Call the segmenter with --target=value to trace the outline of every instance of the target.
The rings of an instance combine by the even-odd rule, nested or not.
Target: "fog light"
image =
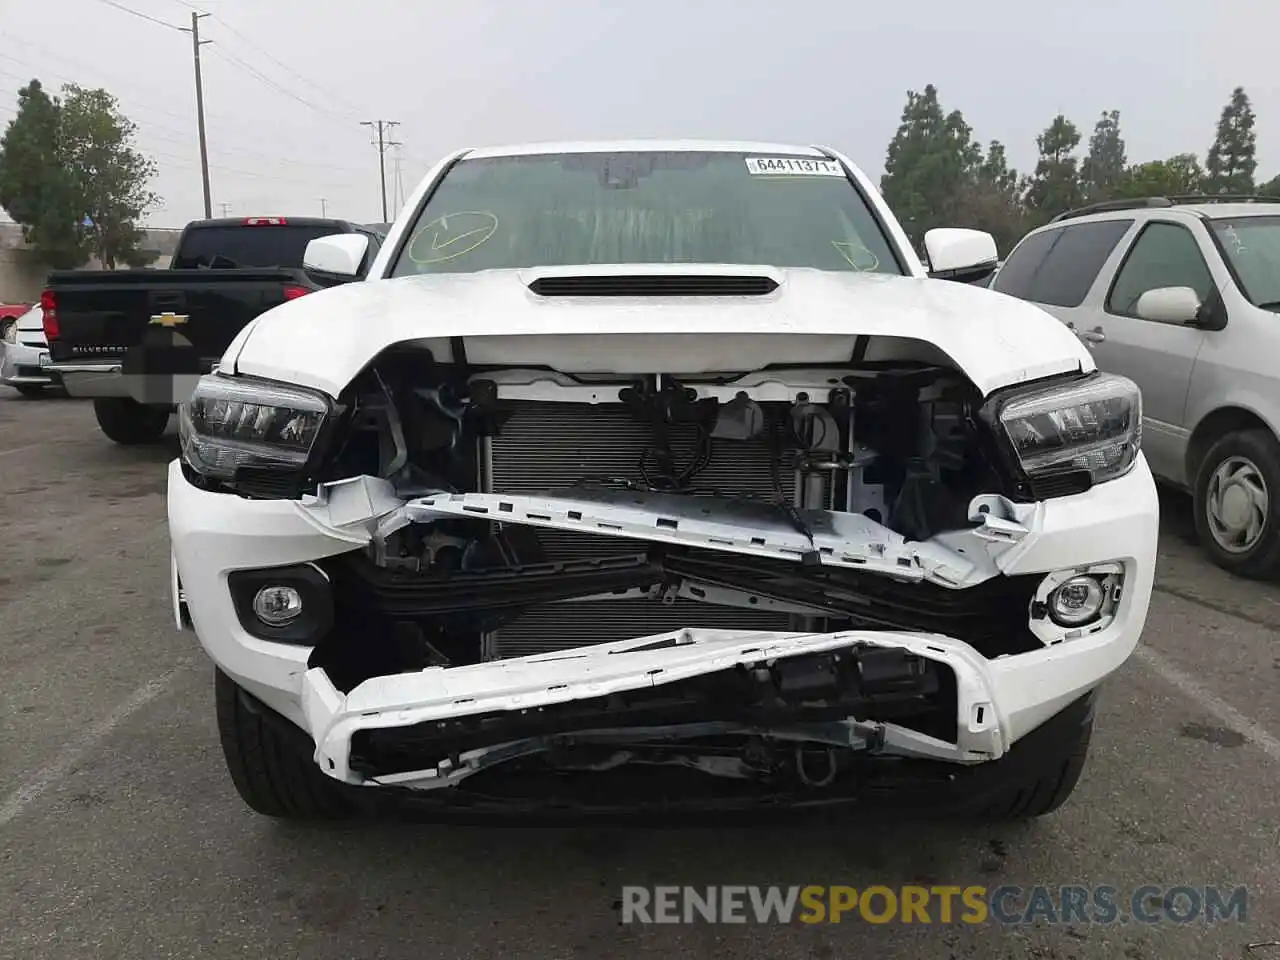
[[[258,590],[253,599],[253,612],[265,624],[276,627],[285,625],[297,619],[302,613],[302,597],[298,590],[291,586],[269,585]]]
[[[1049,595],[1047,606],[1050,618],[1056,623],[1062,626],[1077,626],[1085,624],[1095,619],[1101,614],[1106,598],[1106,593],[1100,581],[1093,576],[1082,575],[1071,578],[1060,585]]]

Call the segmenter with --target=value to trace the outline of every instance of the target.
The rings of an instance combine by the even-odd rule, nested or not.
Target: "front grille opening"
[[[774,292],[779,284],[768,276],[725,276],[624,275],[620,276],[569,276],[540,278],[529,284],[530,291],[537,295],[547,297],[680,297],[701,296],[708,297],[763,296]]]

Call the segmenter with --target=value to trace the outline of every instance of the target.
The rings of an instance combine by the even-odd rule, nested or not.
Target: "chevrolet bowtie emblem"
[[[165,312],[157,315],[152,315],[149,322],[152,325],[159,325],[167,328],[171,328],[188,323],[189,315],[179,315],[172,312]]]

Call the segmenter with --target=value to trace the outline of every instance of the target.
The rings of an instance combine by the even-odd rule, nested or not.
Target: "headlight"
[[[0,340],[10,343],[15,343],[17,338],[17,320],[10,320],[0,321]]]
[[[302,388],[265,381],[211,374],[201,378],[189,400],[179,408],[179,431],[184,460],[198,473],[215,479],[232,480],[241,468],[300,469],[305,466],[332,408],[324,395]]]
[[[1140,390],[1132,381],[1120,376],[1100,373],[1074,385],[1032,391],[1012,397],[999,408],[997,421],[1026,476],[1032,480],[1057,474],[1087,472],[1093,484],[1123,476],[1134,466],[1140,447],[1142,411]]]

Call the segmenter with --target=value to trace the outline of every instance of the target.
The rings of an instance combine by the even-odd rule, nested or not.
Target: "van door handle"
[[[1097,326],[1091,330],[1081,331],[1076,335],[1088,345],[1105,342],[1106,338],[1105,333],[1101,326]]]

